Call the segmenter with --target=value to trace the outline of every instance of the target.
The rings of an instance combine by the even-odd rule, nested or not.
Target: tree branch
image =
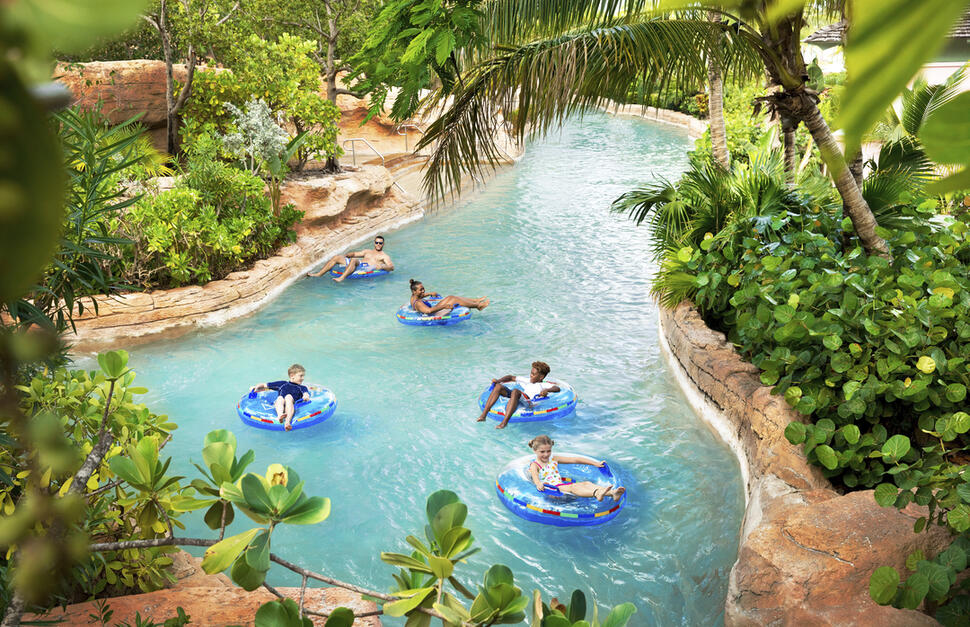
[[[106,399],[102,420],[98,434],[98,442],[88,455],[73,479],[67,494],[81,494],[86,488],[87,483],[96,468],[100,466],[104,456],[108,451],[113,441],[113,437],[107,428],[111,402],[116,381],[112,379]]]
[[[228,20],[232,15],[240,6],[240,2],[238,0],[227,14],[222,18],[216,22],[215,26],[220,26]]]
[[[117,551],[133,549],[152,548],[166,546],[187,546],[210,547],[214,545],[219,541],[197,538],[162,537],[154,539],[99,543],[92,544],[88,547],[91,552]],[[292,571],[305,577],[385,601],[398,601],[397,597],[338,580],[303,568],[271,553],[270,560]],[[435,610],[426,608],[417,608],[418,611],[439,619],[446,620],[444,616]],[[263,586],[281,598],[284,597],[264,582]],[[307,614],[319,614],[308,610]],[[373,612],[364,615],[375,615]]]

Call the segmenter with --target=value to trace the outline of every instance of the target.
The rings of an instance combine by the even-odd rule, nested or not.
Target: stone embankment
[[[913,524],[927,510],[912,505],[902,512],[877,506],[871,490],[839,494],[815,466],[809,465],[801,451],[786,440],[782,432],[791,421],[803,419],[767,387],[761,385],[757,367],[742,360],[723,334],[710,330],[690,303],[683,303],[674,310],[661,310],[661,345],[691,403],[736,451],[746,483],[746,511],[741,533],[738,559],[731,572],[725,612],[725,625],[871,625],[890,626],[935,625],[935,620],[919,612],[877,606],[868,595],[868,579],[874,569],[885,564],[902,570],[908,554],[917,549],[934,556],[951,542],[948,532],[938,527],[920,534],[913,533]]]
[[[613,103],[603,109],[610,114],[620,116],[627,116],[641,118],[686,129],[691,140],[699,139],[708,128],[708,121],[699,119],[687,114],[676,111],[640,105],[624,105]]]
[[[143,619],[150,619],[158,624],[177,615],[180,607],[190,618],[190,624],[210,627],[253,626],[256,612],[262,604],[277,599],[275,595],[262,588],[247,593],[233,584],[225,574],[207,575],[201,569],[200,560],[182,551],[175,554],[171,571],[177,580],[173,587],[153,592],[112,598],[103,600],[113,613],[109,624],[135,624],[136,613]],[[304,607],[311,611],[330,614],[336,607],[347,607],[359,615],[378,612],[375,602],[363,600],[359,594],[340,588],[307,588],[304,597]],[[99,615],[97,600],[55,609],[43,616],[28,614],[23,617],[23,621],[44,620],[60,620],[67,625],[86,625],[99,622],[90,620],[92,615]],[[363,616],[354,621],[355,627],[381,627],[379,616]],[[300,587],[280,587],[277,592],[300,603]],[[316,626],[322,627],[326,619],[322,617],[310,616]]]
[[[293,203],[306,214],[296,229],[297,241],[283,248],[274,256],[257,262],[249,269],[233,272],[223,279],[198,286],[96,297],[97,313],[86,298],[84,314],[76,319],[76,333],[68,337],[78,351],[108,348],[142,338],[174,336],[200,326],[214,326],[252,312],[279,295],[289,286],[325,259],[353,244],[421,217],[424,211],[416,201],[395,188],[387,170],[379,166],[364,166],[359,171],[288,181],[282,191],[282,201]]]

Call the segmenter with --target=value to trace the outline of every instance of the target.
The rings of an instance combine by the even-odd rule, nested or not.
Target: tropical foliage
[[[308,134],[297,154],[297,169],[301,169],[310,158],[323,158],[340,155],[341,151],[336,142],[340,113],[335,104],[320,95],[319,67],[312,57],[316,43],[283,33],[277,41],[267,41],[253,34],[239,47],[243,50],[233,60],[230,70],[211,69],[197,72],[193,88],[194,94],[186,106],[182,135],[188,141],[202,133],[231,133],[240,130],[234,123],[233,108],[244,110],[249,102],[260,100],[266,104],[274,116],[278,116],[294,130],[293,135]]]

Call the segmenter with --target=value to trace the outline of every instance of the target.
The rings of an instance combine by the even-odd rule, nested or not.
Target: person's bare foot
[[[618,501],[625,492],[626,491],[625,487],[621,486],[614,489],[612,495],[613,501]]]
[[[342,282],[344,279],[344,277],[336,277],[332,280],[334,280],[334,282]]]
[[[486,416],[485,415],[481,415],[476,421],[477,422],[483,422],[486,420]]]
[[[292,426],[291,419],[287,418],[285,422],[284,427],[285,431],[289,431],[292,430]]]
[[[490,301],[487,297],[485,298],[478,299],[478,303],[477,307],[480,311],[482,310],[488,306],[490,302]]]
[[[507,426],[508,422],[506,421],[502,421],[498,426],[497,424],[496,429],[503,429]]]
[[[601,488],[596,488],[593,492],[593,497],[598,501],[603,502],[604,496],[608,493],[609,489],[607,488],[602,488],[602,492],[597,495],[597,491]]]

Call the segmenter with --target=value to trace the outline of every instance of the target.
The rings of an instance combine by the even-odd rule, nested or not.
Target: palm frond
[[[510,48],[498,48],[499,56],[478,64],[467,73],[451,105],[428,129],[417,148],[435,145],[423,183],[431,197],[441,199],[447,186],[458,191],[463,174],[476,175],[494,168],[500,154],[493,134],[503,123],[494,116],[498,110],[508,116],[514,138],[521,142],[529,132],[540,136],[572,114],[587,111],[622,98],[636,79],[640,79],[648,91],[664,92],[670,85],[696,84],[706,80],[708,59],[716,59],[726,73],[756,75],[761,65],[753,39],[735,36],[725,25],[702,20],[652,19],[581,31]],[[448,95],[439,90],[428,99],[429,108],[445,102]]]
[[[524,43],[539,38],[545,38],[579,29],[594,29],[608,26],[622,20],[631,21],[656,8],[661,3],[657,0],[494,0],[483,5],[486,39],[494,43],[507,45]]]

